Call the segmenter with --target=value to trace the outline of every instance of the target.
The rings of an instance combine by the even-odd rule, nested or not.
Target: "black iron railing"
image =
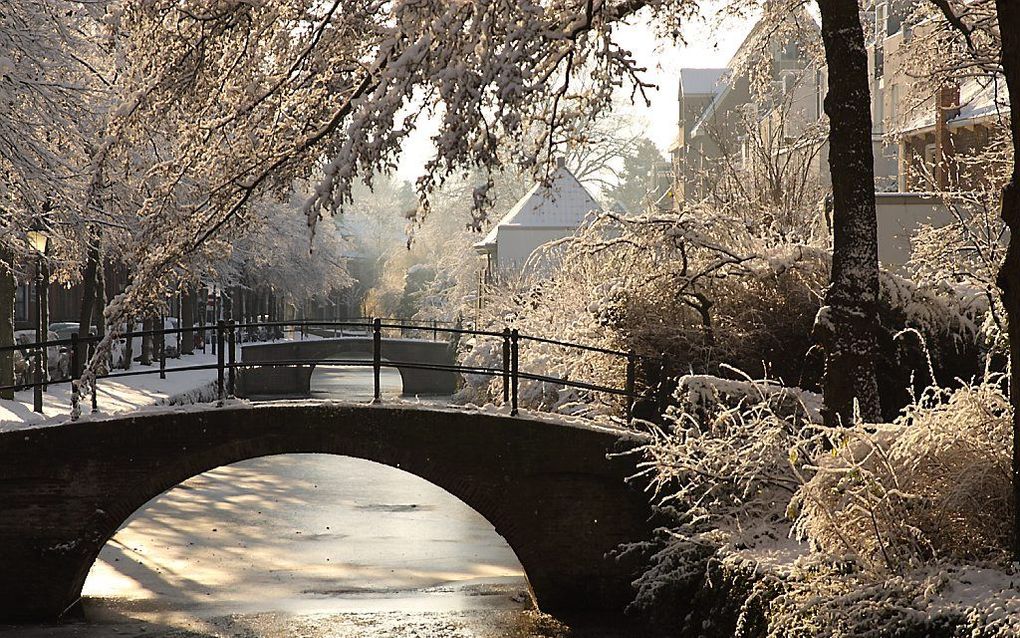
[[[629,352],[521,334],[515,328],[496,331],[467,328],[458,323],[374,318],[363,320],[349,321],[274,321],[241,323],[230,321],[194,326],[125,332],[116,334],[117,341],[151,338],[153,363],[159,368],[117,369],[105,364],[95,379],[112,379],[159,373],[161,380],[169,373],[216,369],[217,396],[221,399],[235,396],[238,368],[289,367],[313,365],[337,365],[372,367],[374,401],[381,401],[381,367],[393,367],[488,376],[502,379],[503,402],[510,406],[512,416],[517,414],[521,380],[530,380],[621,397],[626,401],[627,422],[632,419],[636,400],[645,398],[664,404],[666,362],[665,357],[650,357]],[[92,358],[102,335],[79,336],[73,333],[70,338],[0,347],[0,355],[17,352],[34,366],[32,381],[0,386],[0,390],[35,390],[35,410],[42,412],[42,392],[48,384],[75,383],[81,376],[84,363]],[[498,339],[502,340],[502,358],[500,368],[458,364],[451,365],[420,361],[400,361],[382,357],[383,334],[395,334],[400,338],[412,334],[425,335],[436,341],[447,341],[453,348],[455,341],[464,336]],[[530,341],[564,348],[566,357],[571,352],[590,352],[621,358],[626,364],[621,386],[609,386],[583,380],[560,378],[520,369],[520,343]],[[372,360],[349,358],[316,358],[269,361],[237,361],[237,347],[246,340],[272,341],[284,338],[288,329],[304,338],[310,335],[325,337],[372,337]],[[216,363],[167,367],[167,335],[177,336],[177,341],[192,335],[198,336],[195,347],[205,353],[210,345],[217,357]],[[48,379],[43,366],[43,352],[51,348],[60,349],[70,357],[69,373],[62,378]],[[636,388],[638,367],[642,362],[656,371],[657,381],[640,394]],[[91,383],[91,409],[96,410],[96,383]],[[179,346],[171,355],[180,358]]]

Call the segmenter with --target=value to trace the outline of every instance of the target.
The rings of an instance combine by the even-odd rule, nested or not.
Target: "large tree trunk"
[[[996,4],[1002,44],[1001,61],[1010,97],[1010,123],[1014,155],[1012,176],[1002,193],[1001,216],[1011,233],[1005,259],[998,274],[998,281],[1007,317],[1010,354],[1010,397],[1013,413],[1013,435],[1012,468],[1014,523],[1013,552],[1015,560],[1020,561],[1020,392],[1017,387],[1017,381],[1020,377],[1020,167],[1016,164],[1020,156],[1020,97],[1020,65],[1020,8],[1016,0],[996,0]]]
[[[857,0],[819,0],[823,37],[829,80],[824,106],[829,120],[829,161],[833,193],[833,253],[831,279],[825,300],[826,306],[817,323],[819,338],[825,348],[826,362],[823,386],[826,423],[848,425],[853,417],[855,400],[865,421],[878,421],[881,416],[875,361],[877,350],[878,324],[877,305],[879,288],[870,95],[866,49]]]
[[[8,246],[0,244],[0,348],[14,345],[14,314],[17,283],[13,270],[14,260],[13,250]],[[9,386],[14,384],[14,351],[0,352],[0,386]],[[14,399],[14,389],[0,390],[0,399]]]

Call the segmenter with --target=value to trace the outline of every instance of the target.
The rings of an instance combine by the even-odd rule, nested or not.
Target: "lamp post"
[[[26,233],[29,244],[37,252],[36,275],[36,302],[37,312],[36,339],[37,343],[45,342],[48,332],[44,324],[43,309],[43,302],[46,291],[46,282],[43,273],[43,259],[47,250],[49,235],[47,228],[40,218],[36,219]],[[44,379],[43,358],[43,348],[36,353],[35,360],[34,411],[38,413],[43,413],[42,383]]]

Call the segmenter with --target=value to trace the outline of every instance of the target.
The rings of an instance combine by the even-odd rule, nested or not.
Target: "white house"
[[[600,211],[601,207],[592,196],[560,160],[547,185],[538,183],[508,211],[483,239],[474,245],[475,250],[486,257],[486,278],[490,281],[496,277],[521,273],[526,267],[529,273],[538,272],[545,266],[531,256],[542,245],[571,235],[577,230],[592,211]]]

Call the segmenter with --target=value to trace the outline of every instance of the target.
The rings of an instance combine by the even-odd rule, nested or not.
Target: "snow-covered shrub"
[[[522,375],[542,376],[548,379],[519,378],[518,403],[523,408],[565,413],[578,416],[602,414],[614,411],[619,407],[609,403],[601,394],[563,385],[554,380],[576,379],[589,382],[593,379],[608,379],[608,384],[622,387],[626,374],[625,359],[610,357],[551,344],[521,339],[519,350],[519,369]],[[468,341],[459,363],[464,366],[501,371],[503,364],[503,339],[498,337],[475,337]],[[464,385],[454,400],[462,402],[485,403],[502,403],[503,379],[500,374],[463,374]]]
[[[762,539],[774,540],[787,534],[787,505],[799,486],[798,467],[808,460],[814,431],[805,417],[818,415],[794,394],[783,393],[773,382],[738,382],[700,377],[682,380],[676,391],[675,406],[668,409],[663,427],[650,427],[651,440],[635,450],[643,457],[639,464],[654,495],[653,501],[669,519],[653,551],[648,571],[638,581],[638,604],[655,606],[698,584],[719,552],[753,545]],[[679,406],[698,404],[697,412],[688,412]],[[801,403],[797,409],[790,409],[793,402]]]
[[[638,389],[650,393],[658,382],[658,356],[664,353],[672,363],[670,369],[713,373],[722,362],[765,374],[762,362],[787,357],[792,378],[801,371],[801,355],[811,346],[810,327],[826,279],[825,254],[809,246],[775,245],[768,238],[756,237],[733,220],[702,211],[623,218],[609,213],[593,218],[573,237],[547,249],[559,257],[559,267],[544,279],[506,277],[488,292],[480,323],[491,328],[516,327],[523,334],[585,344],[643,355],[638,370]],[[626,357],[566,349],[522,340],[520,357],[521,371],[622,388],[626,377]],[[548,405],[570,406],[578,399],[597,406],[596,410],[621,411],[624,402],[601,393],[568,391],[565,397],[547,385],[528,395]],[[477,403],[498,398],[491,395],[473,398]]]
[[[820,455],[793,503],[800,510],[795,530],[821,551],[835,555],[851,555],[871,569],[895,574],[935,559],[1004,561],[1011,531],[1011,415],[1008,400],[998,384],[987,382],[950,391],[933,392],[908,409],[905,416],[892,425],[863,425],[843,430],[831,454]]]
[[[790,416],[790,410],[776,410],[775,384],[696,378],[680,380],[674,407],[667,414],[668,427],[652,428],[650,441],[639,448],[655,500],[669,518],[655,541],[641,546],[650,556],[649,568],[637,582],[637,604],[672,614],[682,608],[680,634],[766,638],[841,636],[962,637],[1007,638],[1020,630],[1020,582],[1007,567],[1012,515],[1010,496],[1010,408],[996,377],[952,391],[932,389],[915,402],[896,423],[829,428]]]
[[[821,423],[822,395],[793,387],[788,387],[771,380],[734,380],[705,375],[691,374],[678,379],[673,403],[666,412],[672,419],[685,418],[692,415],[702,420],[710,420],[716,418],[721,410],[733,410],[749,404],[765,404],[759,408],[781,416],[792,423],[799,424],[806,422]]]
[[[657,391],[660,376],[655,357],[666,354],[670,378],[687,373],[728,377],[733,367],[784,385],[818,391],[822,370],[822,353],[815,346],[812,331],[829,278],[830,252],[824,247],[792,243],[756,233],[733,218],[716,210],[625,217],[605,213],[592,219],[574,236],[546,249],[560,258],[559,267],[543,278],[506,276],[487,293],[479,324],[493,330],[516,326],[522,334],[583,343],[645,356],[638,368],[638,390],[648,396]],[[881,277],[880,386],[886,418],[891,419],[929,383],[953,384],[956,378],[969,379],[980,373],[982,363],[974,345],[980,330],[982,300],[947,286],[921,286],[887,271]],[[623,388],[627,363],[623,357],[574,351],[521,341],[521,371]],[[577,411],[576,400],[588,404],[588,410],[621,414],[625,402],[603,393],[575,391],[540,382],[523,383],[522,406]],[[464,399],[479,403],[500,402],[500,383],[474,387]],[[656,405],[649,401],[639,402],[638,414],[657,420]]]

